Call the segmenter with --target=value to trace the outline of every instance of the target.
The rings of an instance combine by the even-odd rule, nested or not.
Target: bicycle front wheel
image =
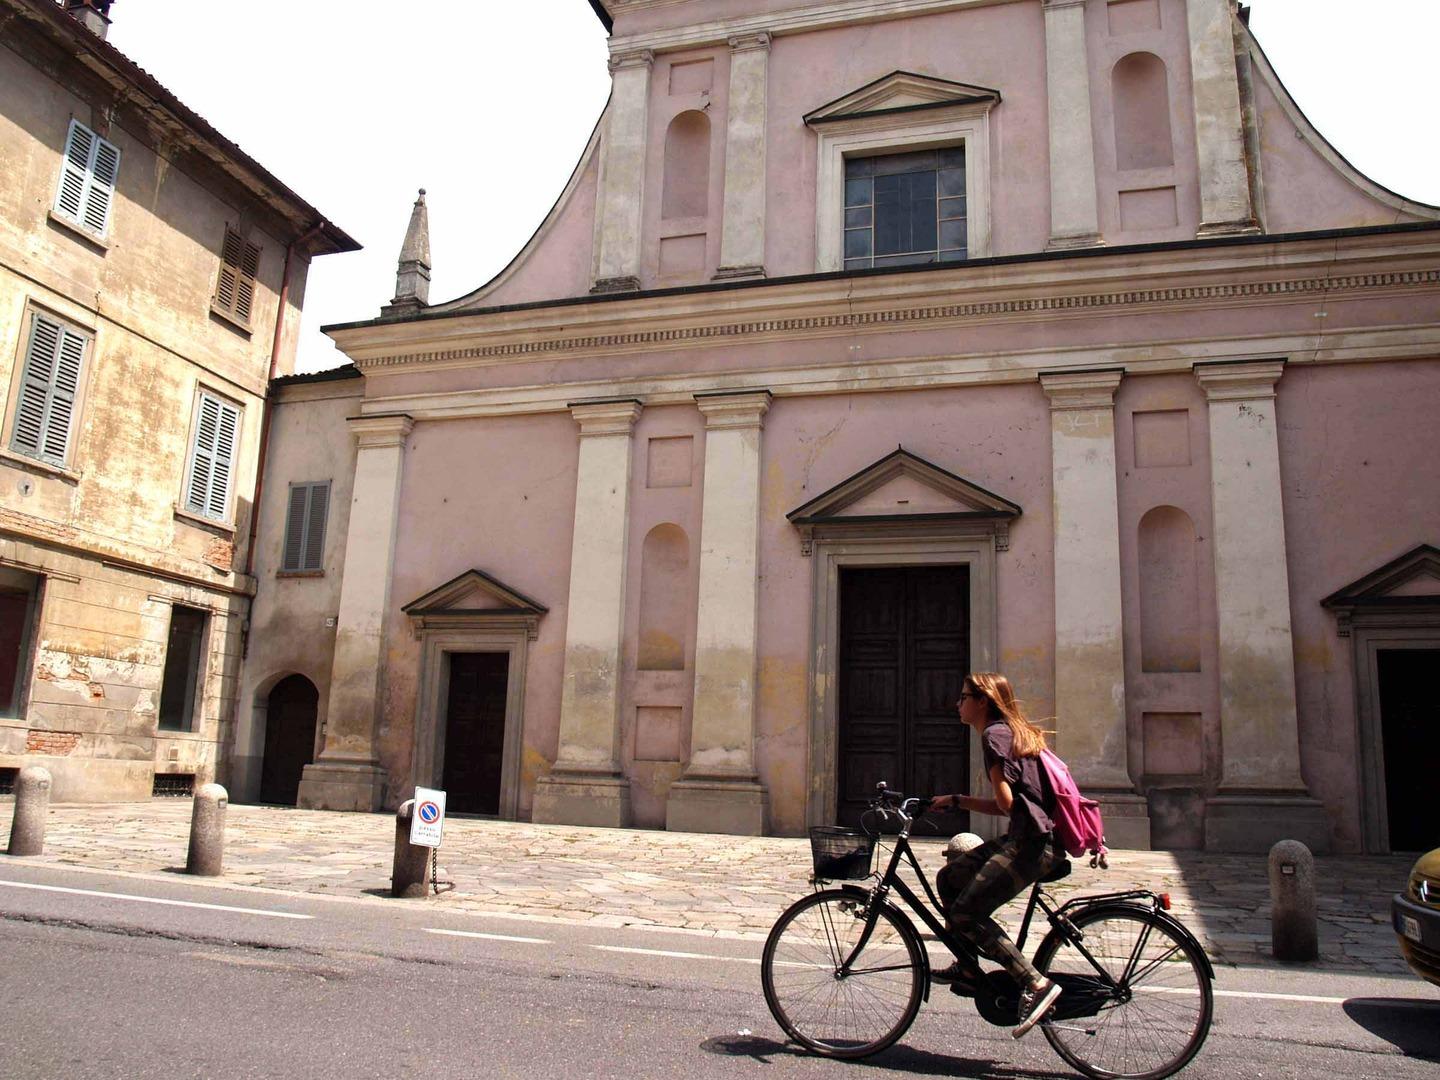
[[[1070,917],[1081,938],[1075,943],[1056,930],[1048,934],[1035,955],[1035,966],[1064,987],[1064,992],[1042,1028],[1053,1049],[1069,1064],[1087,1076],[1109,1080],[1156,1080],[1173,1075],[1191,1061],[1208,1035],[1213,1011],[1213,994],[1207,967],[1196,940],[1169,920],[1141,907],[1097,907]]]
[[[849,1060],[869,1056],[892,1045],[911,1025],[921,1004],[926,965],[923,948],[911,924],[887,906],[880,907],[867,939],[864,897],[838,890],[826,890],[801,899],[782,914],[767,939],[762,958],[762,983],[766,1001],[777,1022],[791,1038],[816,1054]]]

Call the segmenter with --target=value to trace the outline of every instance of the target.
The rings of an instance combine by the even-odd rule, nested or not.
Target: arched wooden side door
[[[266,714],[266,732],[259,801],[294,806],[304,766],[313,762],[319,691],[304,675],[290,675],[276,685],[269,695]]]

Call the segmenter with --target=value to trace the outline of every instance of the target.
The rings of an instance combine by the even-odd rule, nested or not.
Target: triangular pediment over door
[[[484,626],[492,628],[523,626],[532,640],[537,636],[539,618],[548,612],[548,608],[516,589],[478,569],[471,569],[405,605],[402,610],[410,619],[417,634],[425,630]]]
[[[957,526],[993,534],[996,550],[1008,550],[1009,523],[1023,512],[1019,505],[900,447],[786,515],[801,534],[803,553],[808,555],[814,540],[820,537],[914,534],[955,530]]]
[[[805,123],[813,125],[852,120],[862,117],[887,115],[902,112],[967,105],[994,105],[1000,102],[1000,93],[995,89],[897,70],[811,111],[804,118]]]
[[[1418,609],[1440,608],[1440,549],[1427,544],[1421,544],[1399,557],[1374,570],[1325,598],[1321,605],[1336,612],[1340,636],[1348,636],[1353,625],[1360,621],[1392,620],[1394,616]]]

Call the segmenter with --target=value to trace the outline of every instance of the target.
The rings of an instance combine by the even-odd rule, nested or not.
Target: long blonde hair
[[[978,672],[967,675],[963,686],[986,699],[991,715],[1004,721],[1011,730],[1013,753],[1018,757],[1036,757],[1046,748],[1045,731],[1028,719],[1020,707],[1011,683],[1004,675],[994,672]]]

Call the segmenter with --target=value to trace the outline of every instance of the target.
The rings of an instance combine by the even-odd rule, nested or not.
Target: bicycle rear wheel
[[[1088,1076],[1110,1080],[1155,1080],[1173,1075],[1191,1061],[1208,1035],[1213,1011],[1212,985],[1199,946],[1188,933],[1151,911],[1135,906],[1097,907],[1071,916],[1071,922],[1083,935],[1077,944],[1066,939],[1057,928],[1049,933],[1037,951],[1034,965],[1066,988],[1042,1030],[1053,1048],[1067,1063]]]
[[[1041,1028],[1056,1053],[1083,1074],[1108,1080],[1156,1080],[1177,1073],[1195,1057],[1209,1032],[1214,1002],[1207,966],[1196,939],[1170,921],[1142,907],[1094,907],[1069,919],[1081,934],[1080,943],[1069,942],[1058,930],[1051,930],[1035,954],[1035,966],[1064,986],[1064,993]]]
[[[864,898],[841,890],[826,890],[801,899],[782,914],[767,939],[761,965],[762,984],[769,1009],[786,1033],[813,1053],[850,1060],[871,1055],[892,1045],[912,1024],[921,1004],[926,968],[923,947],[910,923],[887,907],[880,907],[873,930],[846,972],[840,970],[865,933]]]

